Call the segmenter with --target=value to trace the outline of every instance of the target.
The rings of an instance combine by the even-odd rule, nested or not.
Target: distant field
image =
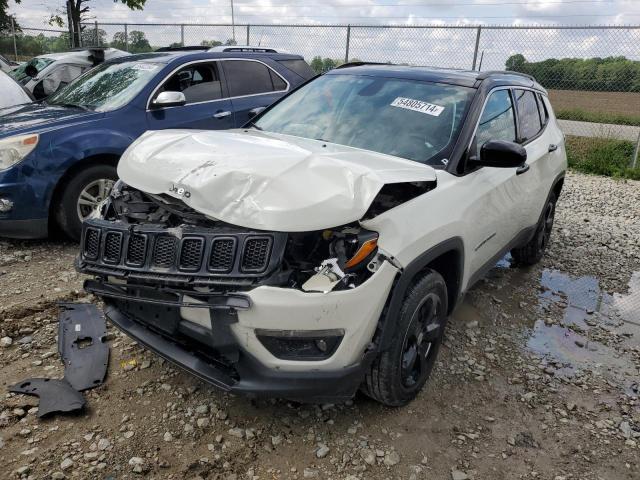
[[[549,90],[549,97],[556,112],[581,110],[593,113],[605,113],[611,115],[619,115],[633,117],[638,117],[640,110],[640,93],[632,92],[605,92],[562,90]]]

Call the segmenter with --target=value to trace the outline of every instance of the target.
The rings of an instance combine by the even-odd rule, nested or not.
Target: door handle
[[[250,110],[249,109],[248,115],[249,113],[249,118],[253,118],[266,109],[266,106],[259,106],[261,107],[256,107]]]
[[[213,115],[214,117],[219,119],[224,118],[231,115],[233,113],[230,111],[218,111]]]
[[[516,169],[516,175],[520,175],[527,172],[530,168],[530,167],[527,163],[524,164]]]
[[[558,149],[558,145],[554,144],[550,144],[548,148],[548,152],[553,152],[557,150]]]

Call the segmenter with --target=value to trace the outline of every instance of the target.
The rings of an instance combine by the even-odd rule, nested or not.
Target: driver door
[[[148,129],[155,130],[172,128],[205,129],[215,130],[233,128],[234,124],[234,116],[231,102],[228,97],[218,62],[212,61],[206,61],[186,65],[174,73],[161,84],[160,88],[156,89],[150,98],[147,110],[147,121]],[[186,105],[155,108],[152,101],[163,91],[178,91],[184,94],[186,101]]]

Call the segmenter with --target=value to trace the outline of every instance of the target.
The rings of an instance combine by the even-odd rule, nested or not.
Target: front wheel
[[[413,400],[427,381],[434,366],[443,337],[447,320],[448,304],[447,291],[445,281],[439,273],[430,270],[407,292],[396,323],[396,330],[389,348],[380,354],[367,374],[362,388],[364,393],[387,406],[403,406]]]
[[[512,249],[511,254],[517,265],[529,266],[538,263],[542,258],[548,246],[553,226],[555,215],[556,203],[557,199],[555,193],[551,192],[546,204],[541,218],[537,226],[536,231],[533,237],[528,243],[521,247]]]
[[[90,215],[109,194],[117,178],[116,168],[109,165],[94,165],[81,171],[71,178],[64,187],[63,192],[59,200],[58,207],[55,213],[57,224],[66,235],[75,240],[80,240],[82,221]]]

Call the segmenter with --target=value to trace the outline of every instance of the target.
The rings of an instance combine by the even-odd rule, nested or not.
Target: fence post
[[[96,46],[100,46],[99,34],[98,23],[99,22],[95,21],[95,44]]]
[[[350,38],[351,32],[351,25],[347,25],[346,47],[345,54],[345,63],[348,63],[349,61]]]
[[[14,61],[18,62],[17,47],[17,42],[16,35],[15,24],[13,16],[11,16],[11,29],[13,38],[14,52]]]
[[[479,48],[480,39],[482,27],[478,25],[477,30],[476,39],[473,58],[472,69],[472,70],[476,70],[477,59]]]
[[[124,32],[125,50],[127,52],[129,52],[128,35],[128,25],[126,22],[124,25]]]
[[[184,46],[185,46],[184,39],[184,29],[185,25],[183,24],[181,24],[181,45]]]
[[[251,25],[247,24],[246,29],[246,45],[250,45],[250,26]]]
[[[638,137],[632,158],[631,167],[633,169],[635,169],[637,165],[638,159],[640,152],[640,132],[639,130]]]

